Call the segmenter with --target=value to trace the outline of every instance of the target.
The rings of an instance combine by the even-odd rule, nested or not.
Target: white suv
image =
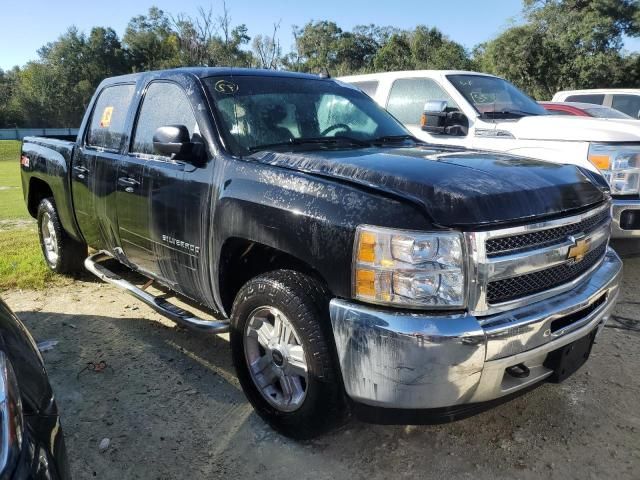
[[[602,173],[609,182],[614,200],[613,236],[619,238],[640,237],[640,123],[636,120],[618,120],[550,115],[532,99],[502,78],[476,72],[421,70],[360,75],[344,77],[339,79],[357,86],[402,122],[417,137],[426,142],[511,153],[558,163],[571,163]]]

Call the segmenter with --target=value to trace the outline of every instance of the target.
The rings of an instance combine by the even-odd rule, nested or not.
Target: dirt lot
[[[85,278],[70,286],[37,292],[13,290],[2,295],[33,332],[37,340],[57,339],[59,345],[44,354],[51,380],[57,395],[75,478],[158,478],[315,478],[325,479],[424,478],[615,478],[619,480],[640,478],[640,305],[640,255],[625,257],[625,281],[622,300],[613,319],[604,331],[587,366],[562,385],[546,384],[522,397],[470,419],[439,426],[375,426],[352,421],[337,432],[311,442],[297,444],[271,431],[252,411],[233,376],[228,343],[224,338],[202,338],[176,327],[139,302],[112,287]],[[88,362],[106,360],[108,367],[103,373],[87,371],[78,374]],[[111,440],[105,451],[98,446],[105,437]]]

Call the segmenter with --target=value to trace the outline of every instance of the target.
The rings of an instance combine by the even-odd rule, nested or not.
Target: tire
[[[346,418],[347,406],[329,321],[328,294],[321,284],[307,275],[292,270],[280,270],[258,276],[246,283],[236,296],[232,310],[230,340],[234,366],[244,392],[258,414],[278,432],[295,439],[308,439],[321,434],[340,424]],[[262,345],[273,342],[268,349]],[[303,370],[307,376],[300,375]],[[301,358],[305,365],[302,369]]]
[[[44,198],[38,206],[37,219],[39,236],[41,248],[45,261],[51,270],[57,273],[64,274],[68,274],[78,272],[82,270],[84,260],[87,256],[87,246],[83,243],[77,241],[71,238],[63,228],[60,222],[53,198]]]

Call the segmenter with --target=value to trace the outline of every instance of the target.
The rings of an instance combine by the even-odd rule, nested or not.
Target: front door
[[[201,143],[199,130],[191,102],[182,87],[175,83],[166,81],[153,81],[146,88],[138,115],[129,152],[123,157],[118,175],[117,209],[121,245],[127,259],[140,269],[163,281],[182,293],[193,296],[193,283],[199,278],[200,262],[208,219],[202,212],[207,212],[210,179],[206,171],[184,160],[161,155],[154,150],[153,135],[159,127],[170,125],[184,125],[189,131],[192,142]]]
[[[124,132],[127,115],[135,89],[135,84],[121,84],[104,88],[99,94],[86,127],[86,134],[75,151],[72,161],[71,183],[74,208],[80,229],[87,244],[97,249],[111,249],[115,237],[112,229],[109,204],[112,198],[113,186],[113,179],[115,175],[125,134]]]
[[[425,132],[421,128],[420,123],[425,103],[429,101],[447,101],[447,111],[460,110],[449,94],[433,79],[421,77],[422,78],[400,78],[393,81],[387,101],[386,109],[405,125],[414,136],[426,142],[443,145],[450,145],[465,146],[468,140],[466,136],[458,136]]]

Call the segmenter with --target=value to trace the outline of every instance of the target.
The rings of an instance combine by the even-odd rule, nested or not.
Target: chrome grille
[[[575,235],[579,233],[588,233],[610,218],[610,213],[607,208],[597,214],[586,218],[577,223],[547,229],[538,231],[511,236],[491,239],[486,242],[486,253],[490,257],[509,252],[521,251],[529,249],[545,247],[562,241],[570,235]]]
[[[606,248],[605,243],[590,252],[579,262],[569,262],[544,270],[520,276],[489,282],[487,290],[487,300],[489,304],[493,304],[505,302],[542,292],[561,285],[578,277],[595,265],[604,255]]]
[[[474,315],[483,316],[509,310],[544,299],[573,288],[596,269],[606,253],[610,235],[611,219],[610,215],[611,207],[609,202],[582,214],[522,226],[482,232],[469,232],[465,234],[469,259],[468,268],[469,286],[468,308]],[[584,254],[580,262],[572,258]]]

